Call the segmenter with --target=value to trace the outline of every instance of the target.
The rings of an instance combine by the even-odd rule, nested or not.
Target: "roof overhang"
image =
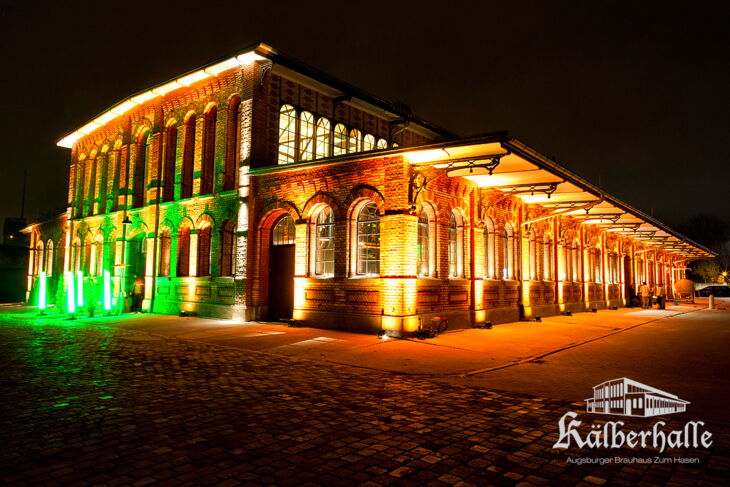
[[[587,224],[596,225],[608,231],[627,236],[659,250],[668,250],[688,259],[713,258],[716,253],[680,234],[653,218],[610,195],[509,135],[502,132],[485,136],[442,143],[405,151],[404,156],[416,167],[422,166],[440,170],[448,177],[463,177],[473,182],[480,188],[489,188],[513,195],[527,204],[537,204],[549,210],[547,215],[522,223],[526,224],[548,217],[562,215],[569,216]]]

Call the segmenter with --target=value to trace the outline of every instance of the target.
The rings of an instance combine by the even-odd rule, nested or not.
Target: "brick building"
[[[32,252],[28,275],[28,300],[37,302],[41,272],[45,272],[46,301],[66,308],[78,306],[126,310],[125,296],[136,277],[144,280],[144,309],[163,313],[194,312],[207,316],[250,320],[301,319],[314,326],[401,334],[411,332],[435,316],[447,316],[452,328],[624,305],[631,287],[645,281],[673,286],[689,260],[712,256],[712,252],[606,193],[504,132],[464,139],[412,115],[405,105],[390,104],[259,44],[250,49],[130,97],[58,142],[71,150],[67,213],[52,221],[29,225]]]

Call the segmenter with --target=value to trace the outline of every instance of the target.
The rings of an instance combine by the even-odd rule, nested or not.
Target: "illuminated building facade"
[[[46,271],[48,293],[63,303],[73,274],[92,303],[100,303],[103,271],[110,272],[112,309],[123,310],[125,293],[136,276],[145,279],[144,309],[162,313],[195,312],[201,315],[250,320],[297,319],[314,326],[366,331],[385,330],[394,335],[409,333],[434,316],[447,316],[453,328],[625,304],[629,283],[672,283],[682,276],[686,262],[712,253],[605,193],[503,132],[465,140],[413,116],[407,107],[387,103],[261,45],[126,99],[58,143],[71,149],[68,212],[57,220],[28,226],[33,251],[28,274],[29,301],[38,300],[38,275]]]

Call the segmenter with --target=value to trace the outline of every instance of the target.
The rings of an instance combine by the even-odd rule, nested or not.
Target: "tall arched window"
[[[314,117],[309,111],[302,111],[299,116],[299,140],[298,161],[307,161],[314,158],[314,154],[315,126]]]
[[[487,218],[484,223],[484,277],[489,278],[495,278],[495,248],[494,229],[494,225],[491,219]]]
[[[513,266],[514,258],[513,235],[513,231],[511,226],[508,222],[504,227],[503,240],[503,272],[502,270],[503,279],[509,280],[514,278],[514,271]]]
[[[87,216],[94,214],[94,203],[95,199],[98,157],[95,150],[87,162],[88,166],[88,183],[86,201],[88,201],[88,205],[86,213]]]
[[[184,226],[180,228],[178,236],[177,268],[177,277],[184,277],[189,276],[190,268],[190,227]]]
[[[285,104],[280,108],[278,142],[278,164],[287,164],[295,162],[296,158],[296,152],[297,116],[295,108],[291,105]]]
[[[183,155],[182,162],[181,189],[181,198],[184,199],[192,197],[193,183],[193,174],[195,150],[196,126],[196,116],[192,113],[185,122],[184,127]]]
[[[149,131],[146,131],[139,136],[137,146],[137,154],[134,175],[134,181],[133,192],[134,196],[133,203],[133,208],[138,208],[144,206],[146,195],[145,181],[146,179],[146,169],[148,153]]]
[[[233,276],[233,263],[235,235],[234,223],[230,220],[225,220],[221,226],[220,237],[220,253],[219,276]]]
[[[553,247],[552,240],[550,235],[545,235],[543,241],[543,279],[545,280],[552,281],[554,278],[554,262]]]
[[[593,282],[598,283],[602,283],[602,272],[601,274],[602,266],[602,253],[600,248],[594,248],[593,251]]]
[[[38,241],[36,245],[35,253],[34,257],[33,274],[36,275],[40,274],[40,272],[44,270],[44,245],[42,241]]]
[[[171,244],[171,231],[168,229],[164,229],[160,235],[160,246],[159,269],[158,274],[162,277],[170,277]]]
[[[93,269],[91,260],[92,252],[92,243],[89,238],[88,233],[83,242],[83,269],[85,274],[90,275]]]
[[[317,121],[316,128],[316,147],[315,158],[325,158],[331,156],[331,128],[329,120],[323,117]]]
[[[175,176],[176,169],[175,167],[176,161],[177,139],[177,128],[173,122],[165,128],[164,158],[163,179],[163,188],[162,201],[166,202],[174,200]]]
[[[226,125],[226,148],[223,179],[223,191],[235,189],[237,163],[239,155],[239,149],[240,117],[239,110],[241,102],[240,97],[234,95],[228,103],[228,107]]]
[[[213,193],[214,187],[215,156],[216,140],[216,132],[217,110],[216,106],[211,106],[206,112],[204,116],[203,149],[201,171],[201,195],[209,194]]]
[[[368,202],[360,208],[357,216],[356,229],[356,274],[364,276],[377,276],[380,272],[380,221],[376,204],[372,202]]]
[[[375,140],[374,136],[370,134],[366,134],[363,139],[362,150],[365,151],[370,151],[374,149],[375,147]]]
[[[356,129],[351,129],[349,135],[348,146],[347,153],[356,153],[362,150],[362,138],[360,131]]]
[[[198,235],[197,264],[197,276],[210,276],[210,271],[211,240],[211,225],[207,225],[199,230]]]
[[[527,260],[523,264],[528,264],[528,269],[526,273],[528,275],[530,280],[535,280],[539,279],[538,266],[539,259],[538,258],[538,250],[536,242],[535,230],[532,230],[527,233],[528,245],[528,253]]]
[[[81,155],[75,165],[73,170],[75,187],[74,189],[76,193],[74,197],[75,205],[75,217],[82,217],[83,205],[84,183],[85,176],[84,165],[85,155]]]
[[[417,232],[417,254],[418,276],[423,277],[429,277],[431,272],[430,267],[430,239],[429,216],[424,207],[422,207],[418,215]]]
[[[47,242],[45,253],[46,251],[45,271],[48,276],[52,276],[54,272],[54,248],[53,241],[49,239]]]
[[[572,278],[573,282],[578,282],[580,277],[580,269],[581,269],[579,245],[577,241],[573,241],[571,246],[572,274]]]
[[[81,264],[82,261],[81,256],[82,251],[80,239],[76,238],[72,243],[72,250],[71,248],[72,254],[72,262],[69,268],[73,271],[78,271],[82,269]]]
[[[333,138],[333,155],[336,156],[343,155],[347,153],[347,146],[348,142],[347,129],[345,125],[341,124],[336,124],[334,129]]]
[[[95,268],[93,272],[95,275],[100,276],[103,274],[104,264],[103,254],[104,248],[104,238],[101,234],[96,237],[95,242],[94,251],[95,255],[94,260],[94,264]]]
[[[334,257],[335,249],[334,226],[334,215],[332,210],[329,206],[325,206],[317,214],[315,225],[315,254],[314,271],[315,275],[322,277],[330,277],[334,275]]]
[[[463,227],[461,217],[454,211],[452,211],[449,218],[448,237],[448,252],[449,278],[463,277],[463,253],[462,249],[463,241]]]

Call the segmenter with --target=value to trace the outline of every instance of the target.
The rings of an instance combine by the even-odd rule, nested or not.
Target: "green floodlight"
[[[67,295],[67,313],[74,313],[76,310],[75,287],[74,276],[72,272],[68,271],[65,274],[66,285]]]
[[[38,308],[42,311],[46,309],[46,272],[41,270],[39,277],[39,287],[38,304]]]
[[[111,276],[109,270],[104,269],[103,274],[103,306],[106,311],[110,311],[112,307],[111,296]]]
[[[82,270],[77,270],[77,292],[76,296],[77,300],[77,307],[83,307],[84,303],[83,287],[83,283],[84,275]]]

